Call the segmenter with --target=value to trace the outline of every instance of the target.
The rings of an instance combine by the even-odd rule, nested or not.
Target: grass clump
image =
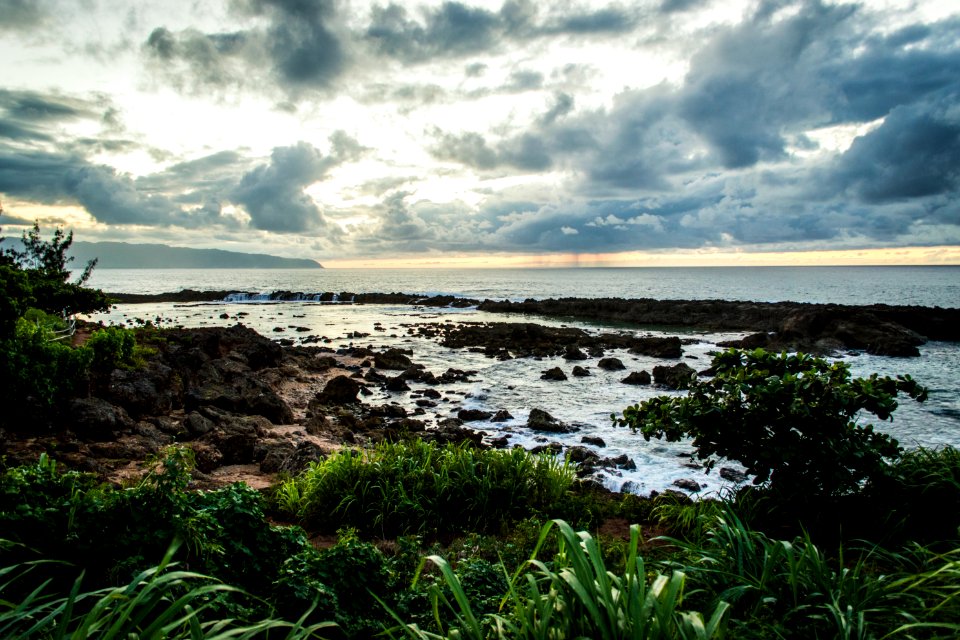
[[[408,534],[444,535],[464,531],[499,532],[513,522],[560,507],[567,498],[575,478],[573,471],[567,464],[549,456],[531,454],[522,450],[482,450],[465,446],[438,446],[420,441],[384,443],[369,451],[343,450],[313,465],[299,477],[284,482],[277,490],[277,504],[282,513],[299,519],[308,527],[326,531],[348,525],[364,533],[390,537]]]

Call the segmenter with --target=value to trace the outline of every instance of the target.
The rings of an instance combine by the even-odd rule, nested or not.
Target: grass
[[[172,546],[160,564],[141,572],[126,585],[82,592],[83,575],[77,578],[67,596],[59,596],[49,593],[50,580],[44,580],[17,603],[0,598],[0,637],[28,640],[96,639],[105,640],[136,638],[146,640],[184,639],[205,640],[268,638],[295,640],[320,637],[319,632],[334,626],[330,623],[304,624],[309,611],[297,623],[270,618],[247,626],[228,619],[204,619],[204,613],[212,605],[211,595],[238,590],[201,574],[180,570],[171,562],[176,546]],[[16,589],[46,562],[35,562],[0,568],[0,595]]]
[[[387,537],[409,534],[442,535],[464,531],[499,532],[512,523],[534,514],[547,512],[566,500],[574,481],[574,473],[569,465],[550,456],[534,455],[522,450],[482,450],[464,446],[436,446],[420,441],[384,443],[369,451],[343,450],[311,466],[303,475],[285,482],[277,489],[277,505],[281,512],[298,519],[309,527],[320,530],[333,530],[347,525],[362,532]]]

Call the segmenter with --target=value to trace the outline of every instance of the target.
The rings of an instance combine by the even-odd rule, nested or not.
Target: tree
[[[102,291],[85,287],[97,260],[90,261],[76,280],[70,283],[71,272],[66,267],[74,259],[66,254],[73,242],[73,231],[66,233],[58,227],[49,241],[41,238],[39,225],[36,221],[31,230],[23,233],[21,241],[24,249],[5,248],[0,251],[0,279],[6,286],[0,305],[2,335],[8,335],[12,323],[29,308],[36,308],[48,313],[70,315],[103,311],[109,309],[109,300]]]
[[[715,355],[712,365],[713,379],[693,381],[686,397],[660,396],[625,409],[621,418],[611,415],[614,423],[640,432],[647,440],[653,437],[674,441],[692,437],[697,456],[709,470],[716,463],[716,455],[741,462],[754,477],[754,484],[767,484],[773,490],[785,495],[839,496],[857,491],[866,480],[880,476],[903,451],[895,439],[857,421],[862,413],[870,413],[882,420],[890,420],[901,392],[921,402],[927,398],[927,391],[908,376],[852,378],[847,364],[801,354],[793,355],[731,349]]]

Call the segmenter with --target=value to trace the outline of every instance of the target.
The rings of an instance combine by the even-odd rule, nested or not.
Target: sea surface
[[[577,379],[569,375],[573,364],[560,358],[497,360],[463,350],[453,350],[409,333],[417,324],[461,321],[526,322],[580,327],[590,332],[623,331],[625,326],[479,312],[474,308],[428,308],[409,305],[366,305],[224,300],[198,304],[153,303],[144,305],[120,305],[93,318],[120,324],[149,320],[164,326],[219,326],[242,322],[269,337],[299,341],[310,335],[326,340],[325,345],[335,349],[353,345],[412,349],[413,359],[438,375],[450,367],[475,370],[474,381],[443,387],[444,398],[422,418],[438,420],[456,414],[459,409],[508,410],[515,418],[505,423],[474,422],[467,425],[528,448],[554,440],[566,446],[578,445],[583,435],[601,436],[607,445],[596,452],[603,457],[629,456],[636,464],[636,470],[608,470],[598,478],[611,489],[645,494],[674,487],[676,480],[693,479],[701,486],[700,496],[720,492],[731,484],[690,466],[690,444],[649,441],[611,423],[610,414],[665,391],[650,387],[633,387],[619,382],[630,372],[676,362],[610,351],[605,355],[621,358],[627,371],[603,372],[591,361],[577,363],[589,367],[592,376]],[[881,303],[960,307],[960,267],[741,267],[717,268],[394,270],[96,270],[89,284],[109,292],[160,293],[187,289],[255,292],[290,291],[311,294],[327,292],[401,292],[419,295],[447,294],[480,299],[512,299],[568,297],[608,297],[674,299],[710,299],[865,304]],[[878,429],[892,433],[905,447],[960,445],[960,343],[931,342],[921,347],[921,358],[897,359],[857,353],[843,354],[855,375],[911,375],[930,389],[930,399],[922,405],[906,399],[889,422],[874,422]],[[717,343],[743,334],[661,331],[630,328],[641,335],[678,335],[692,342],[684,346],[684,360],[696,369],[706,369]],[[545,409],[558,419],[580,427],[577,433],[547,437],[524,428],[531,408]],[[367,403],[397,402],[414,412],[416,405],[408,393],[376,392]],[[570,377],[564,382],[541,381],[539,373],[559,365]]]

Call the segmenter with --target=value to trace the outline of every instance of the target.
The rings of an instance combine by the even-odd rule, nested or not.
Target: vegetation
[[[72,334],[70,320],[73,315],[104,310],[110,306],[104,292],[85,287],[96,261],[88,263],[79,277],[71,283],[67,251],[72,243],[73,235],[57,228],[49,241],[41,238],[39,226],[35,223],[32,229],[22,235],[22,250],[10,247],[0,250],[0,400],[6,407],[0,426],[18,427],[23,424],[35,424],[56,411],[70,395],[80,389],[90,369],[108,372],[118,365],[130,366],[134,363],[135,340],[131,332],[120,328],[108,328],[93,335],[89,344],[79,348],[72,347],[69,343]]]
[[[346,524],[363,532],[386,537],[413,533],[448,534],[459,531],[500,532],[512,523],[531,515],[550,513],[562,508],[574,481],[573,468],[551,456],[531,454],[521,449],[486,451],[464,446],[437,447],[419,440],[381,444],[375,450],[360,452],[346,449],[314,464],[303,475],[282,483],[277,493],[281,511],[314,529],[322,530]]]
[[[927,391],[908,376],[852,378],[847,364],[801,354],[772,354],[762,350],[748,351],[730,349],[715,356],[712,365],[713,378],[692,381],[687,397],[660,396],[625,409],[621,418],[612,417],[615,423],[640,432],[647,439],[654,437],[675,441],[691,437],[698,456],[710,469],[718,456],[740,461],[757,484],[768,483],[770,488],[787,497],[801,494],[815,497],[839,496],[859,491],[867,481],[877,481],[902,452],[896,440],[857,421],[863,412],[887,421],[897,406],[897,393],[904,393],[920,402],[926,399]]]

